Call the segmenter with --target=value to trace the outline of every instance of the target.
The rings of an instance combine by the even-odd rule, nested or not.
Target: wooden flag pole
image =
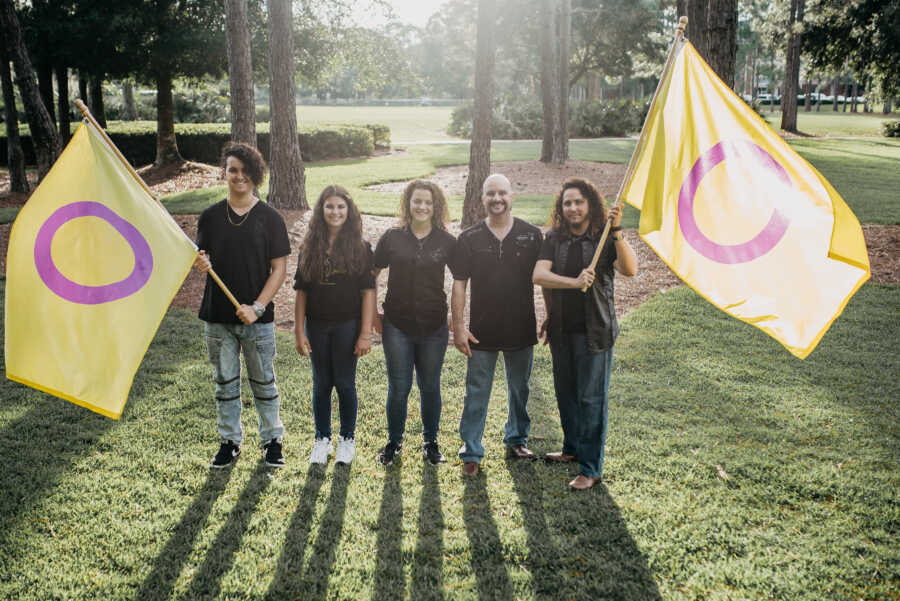
[[[123,156],[116,146],[93,116],[84,102],[80,99],[75,99],[75,106],[81,111],[83,115],[95,128],[113,152],[121,161],[126,166],[128,170],[152,199],[161,207],[168,212],[162,204],[152,192],[146,183],[134,169],[127,159]],[[213,279],[236,309],[239,309],[241,305],[211,267],[208,272]]]
[[[681,16],[676,27],[675,37],[669,51],[664,68],[648,109],[648,116],[652,114],[658,99],[659,92],[664,83],[673,62],[677,50],[683,38],[688,21],[687,16]],[[632,177],[637,158],[646,142],[648,121],[646,117],[639,137],[616,196],[616,204],[621,203],[621,197],[626,184]],[[608,218],[591,262],[588,268],[594,272],[609,232],[611,223]],[[581,292],[586,292],[590,286],[584,286]]]

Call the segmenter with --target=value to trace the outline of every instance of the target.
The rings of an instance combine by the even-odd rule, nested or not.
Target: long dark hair
[[[331,272],[336,273],[358,274],[365,270],[367,262],[366,249],[362,238],[361,217],[357,207],[346,189],[338,185],[329,185],[321,193],[315,206],[302,247],[300,271],[305,281],[320,281],[325,274],[327,260]],[[324,202],[331,197],[339,197],[347,203],[347,219],[340,229],[329,254],[328,226],[324,218]]]
[[[431,193],[433,205],[432,226],[437,229],[446,231],[446,223],[448,220],[448,210],[445,196],[440,186],[430,181],[417,179],[409,183],[406,187],[401,198],[400,217],[402,222],[402,226],[411,227],[412,220],[411,201],[411,197],[416,189],[421,189],[426,190]]]
[[[590,180],[577,177],[572,177],[565,180],[554,202],[548,225],[554,233],[566,238],[571,235],[569,225],[564,217],[562,208],[563,196],[567,189],[578,189],[584,198],[588,200],[590,219],[589,234],[594,237],[601,232],[607,220],[607,212],[605,200],[596,187]]]

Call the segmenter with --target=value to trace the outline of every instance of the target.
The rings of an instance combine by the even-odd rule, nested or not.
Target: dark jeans
[[[594,478],[601,477],[605,453],[605,444],[608,427],[608,390],[612,361],[612,349],[599,353],[589,353],[586,334],[581,333],[563,333],[558,340],[550,340],[553,365],[554,384],[563,432],[563,453],[576,455],[583,475]]]
[[[339,397],[340,435],[346,438],[354,438],[358,404],[356,385],[356,374],[357,358],[354,354],[354,347],[359,334],[359,319],[336,323],[318,321],[307,318],[305,331],[312,351],[311,358],[313,381],[312,405],[317,438],[324,437],[331,438],[331,401],[332,389],[336,389]]]
[[[389,442],[402,443],[406,423],[408,398],[412,385],[414,368],[420,395],[420,409],[423,426],[423,438],[425,442],[437,441],[442,403],[440,387],[441,371],[448,343],[448,328],[445,323],[437,331],[425,336],[410,336],[383,318],[383,343],[388,379],[388,392],[386,406]]]

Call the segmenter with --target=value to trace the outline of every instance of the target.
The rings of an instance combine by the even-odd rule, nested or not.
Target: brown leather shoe
[[[478,475],[479,471],[479,464],[475,462],[464,462],[463,466],[462,471],[465,476],[473,477]]]
[[[511,457],[522,459],[534,459],[536,458],[535,454],[531,451],[523,444],[517,444],[508,447],[507,455]]]
[[[553,462],[563,463],[574,462],[576,458],[575,455],[569,454],[568,454],[561,451],[557,452],[549,452],[544,455],[545,460]]]
[[[580,474],[568,484],[574,490],[585,490],[589,489],[601,480],[600,478],[591,478]]]

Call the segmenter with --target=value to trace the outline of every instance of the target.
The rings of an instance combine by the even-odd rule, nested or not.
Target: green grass
[[[821,111],[817,112],[813,110],[807,114],[800,106],[797,113],[798,129],[804,134],[816,136],[881,136],[881,123],[900,119],[900,114],[895,112],[888,115],[883,115],[880,110],[872,113],[856,113],[846,112],[833,112],[830,105],[823,105]],[[769,112],[768,107],[763,107],[762,115],[776,131],[780,129],[782,115],[779,108],[773,113]],[[863,110],[860,104],[859,111]]]
[[[393,144],[421,141],[447,141],[459,139],[446,133],[453,107],[436,106],[424,107],[406,107],[392,106],[388,107],[366,106],[297,106],[297,120],[300,125],[312,126],[330,124],[368,124],[377,123],[389,126],[391,131],[391,140]]]
[[[245,454],[231,472],[212,473],[205,465],[217,445],[211,375],[197,318],[182,311],[169,312],[139,371],[123,418],[118,423],[9,381],[0,382],[0,482],[0,598],[19,599],[472,599],[573,600],[746,599],[893,599],[900,588],[900,430],[899,286],[865,285],[807,361],[799,361],[755,329],[725,316],[684,287],[658,296],[623,319],[613,375],[605,486],[578,495],[566,489],[574,467],[503,461],[504,387],[499,369],[485,436],[487,454],[481,478],[464,480],[454,456],[465,369],[461,355],[450,348],[444,368],[441,446],[451,461],[436,469],[423,464],[417,452],[421,429],[416,392],[411,396],[406,448],[401,462],[385,470],[374,459],[385,438],[383,354],[378,349],[359,363],[358,458],[350,468],[310,468],[305,460],[312,441],[309,362],[295,355],[290,335],[279,333],[277,362],[288,465],[274,474],[258,463],[254,410],[244,412]],[[561,445],[548,352],[538,347],[532,381],[532,448],[539,453]]]

